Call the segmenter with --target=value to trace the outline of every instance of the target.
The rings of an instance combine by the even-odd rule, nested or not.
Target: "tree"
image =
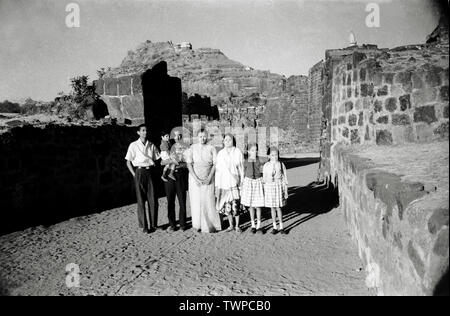
[[[80,76],[71,78],[71,85],[73,90],[74,100],[77,103],[83,106],[86,106],[98,99],[98,95],[96,94],[94,85],[88,85],[88,76]]]

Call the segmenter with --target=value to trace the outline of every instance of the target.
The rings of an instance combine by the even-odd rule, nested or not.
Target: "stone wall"
[[[322,110],[324,114],[321,144],[321,177],[339,187],[340,205],[367,272],[367,286],[375,288],[379,294],[396,295],[428,295],[448,293],[448,243],[449,191],[448,144],[449,132],[448,103],[448,74],[449,62],[448,43],[442,41],[446,36],[434,35],[441,40],[433,44],[411,45],[388,49],[380,49],[372,45],[355,46],[340,50],[327,50],[324,69]]]
[[[133,125],[138,125],[144,122],[144,103],[142,91],[141,76],[137,74],[130,76],[124,76],[116,78],[105,78],[94,81],[96,89],[96,93],[99,94],[101,99],[106,103],[109,114],[112,118],[116,119],[120,122],[124,122],[126,120]]]
[[[332,141],[355,144],[388,145],[397,145],[412,142],[427,142],[448,137],[448,52],[438,49],[428,49],[421,47],[404,47],[385,52],[377,58],[368,58],[365,54],[356,52],[346,57],[334,70],[332,94]]]
[[[42,224],[49,224],[70,218],[134,203],[135,197],[132,177],[126,167],[124,159],[129,143],[137,138],[136,129],[121,125],[101,125],[97,126],[77,125],[66,125],[62,126],[50,124],[42,127],[26,126],[13,128],[0,135],[0,208],[3,212],[3,218],[0,225],[0,234]]]

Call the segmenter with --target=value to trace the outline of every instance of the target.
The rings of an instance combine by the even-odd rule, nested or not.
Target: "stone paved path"
[[[197,233],[192,230],[171,232],[161,231],[148,235],[142,234],[137,228],[136,205],[131,205],[84,217],[80,217],[45,228],[40,226],[0,237],[0,284],[1,294],[12,295],[373,295],[365,286],[365,273],[355,247],[349,236],[341,212],[337,208],[323,214],[308,214],[299,203],[298,210],[293,209],[285,215],[285,226],[290,230],[288,235],[253,235],[247,230],[240,234],[235,232],[210,234]],[[306,185],[314,180],[317,170],[317,163],[288,169],[291,189]],[[66,266],[70,262],[80,266],[80,287],[66,287]],[[166,224],[165,199],[160,199],[159,224]],[[263,227],[270,228],[270,212],[264,214]]]

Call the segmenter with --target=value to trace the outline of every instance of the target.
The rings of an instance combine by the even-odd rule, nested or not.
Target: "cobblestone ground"
[[[247,230],[242,233],[232,232],[221,232],[214,234],[201,234],[192,230],[171,232],[161,230],[149,235],[142,233],[137,227],[136,204],[74,219],[45,228],[40,226],[0,237],[0,286],[3,295],[372,295],[365,285],[365,272],[358,257],[356,247],[350,239],[340,210],[336,208],[324,214],[313,216],[307,213],[291,212],[285,216],[285,227],[290,228],[288,235],[254,235]],[[288,169],[288,176],[292,187],[304,186],[313,181],[317,172],[317,163]],[[70,263],[76,263],[80,269],[80,287],[67,287],[66,282],[66,266]],[[160,200],[159,225],[167,224],[165,198]],[[265,211],[263,227],[270,228],[270,213]]]

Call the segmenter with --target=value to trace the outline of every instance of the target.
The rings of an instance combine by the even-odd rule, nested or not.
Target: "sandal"
[[[233,227],[231,226],[230,226],[226,229],[226,233],[227,232],[233,231]]]

